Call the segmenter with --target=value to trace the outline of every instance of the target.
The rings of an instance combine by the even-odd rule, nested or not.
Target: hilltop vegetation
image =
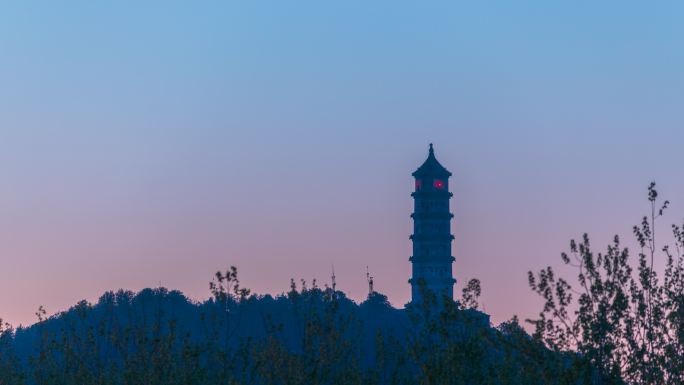
[[[518,384],[573,384],[591,372],[584,361],[574,354],[554,353],[527,335],[515,319],[496,328],[490,328],[487,316],[476,310],[478,285],[470,285],[462,301],[437,305],[438,299],[429,293],[425,305],[399,310],[389,305],[385,296],[376,292],[359,305],[345,297],[343,293],[302,284],[298,289],[293,282],[289,292],[277,297],[254,295],[239,286],[235,268],[218,275],[211,286],[212,299],[194,304],[179,292],[162,289],[146,289],[136,294],[125,291],[104,294],[95,305],[82,302],[65,312],[46,318],[43,311],[39,311],[40,322],[32,326],[15,330],[8,328],[2,332],[0,352],[0,384],[375,384],[462,384],[485,383]]]

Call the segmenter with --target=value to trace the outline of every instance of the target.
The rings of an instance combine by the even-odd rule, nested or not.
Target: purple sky
[[[358,301],[366,295],[365,270],[368,264],[378,289],[397,307],[409,300],[411,173],[426,157],[428,143],[434,142],[438,160],[454,174],[452,179],[457,289],[472,276],[482,279],[484,307],[494,321],[535,316],[541,305],[527,287],[526,271],[557,264],[570,239],[589,231],[596,246],[604,246],[616,232],[629,239],[631,226],[647,211],[646,188],[651,179],[658,181],[662,195],[674,201],[661,229],[684,218],[682,164],[684,85],[683,6],[678,2],[643,5],[637,2],[585,2],[562,6],[540,1],[476,4],[350,1],[336,4],[307,1],[294,5],[281,2],[192,4],[179,2],[56,5],[49,2],[6,6],[0,14],[0,219],[0,317],[15,324],[33,322],[36,309],[43,304],[49,313],[67,309],[81,299],[96,300],[103,291],[121,288],[136,290],[161,284],[200,300],[208,296],[208,282],[215,271],[236,264],[244,284],[259,293],[280,293],[288,289],[290,277],[327,282],[334,262],[340,288]]]

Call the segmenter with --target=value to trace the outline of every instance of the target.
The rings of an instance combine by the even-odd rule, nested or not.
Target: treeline
[[[552,352],[526,334],[516,319],[491,329],[487,316],[476,310],[479,285],[476,280],[466,287],[462,301],[442,301],[429,292],[423,305],[400,310],[393,308],[382,294],[374,293],[364,302],[358,305],[338,291],[293,283],[288,293],[275,297],[254,295],[240,286],[236,268],[219,274],[211,284],[212,298],[204,303],[192,303],[179,292],[162,289],[148,289],[136,294],[129,292],[106,293],[96,304],[82,302],[66,312],[47,318],[42,308],[38,313],[39,323],[27,328],[5,328],[0,335],[0,384],[72,385],[77,384],[183,385],[200,384],[574,384],[590,382],[593,372],[587,361],[572,353]]]

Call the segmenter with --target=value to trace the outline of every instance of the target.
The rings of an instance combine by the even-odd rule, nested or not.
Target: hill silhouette
[[[440,302],[427,290],[424,303],[397,309],[391,306],[384,295],[375,292],[359,305],[340,292],[325,288],[292,285],[288,292],[277,296],[252,294],[239,286],[236,269],[231,269],[224,275],[219,273],[211,286],[213,297],[201,302],[191,301],[180,292],[163,288],[146,289],[136,293],[128,291],[107,292],[94,304],[82,301],[68,310],[49,317],[39,311],[40,322],[30,326],[2,331],[0,349],[0,384],[64,384],[87,383],[203,384],[211,383],[262,384],[319,383],[328,384],[469,383],[473,380],[501,383],[575,383],[579,377],[592,371],[577,355],[552,352],[526,334],[514,319],[495,328],[490,326],[488,316],[476,309],[476,298],[467,296],[461,301]]]

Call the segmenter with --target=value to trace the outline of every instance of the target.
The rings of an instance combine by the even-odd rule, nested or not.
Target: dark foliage
[[[630,260],[630,250],[623,246],[617,235],[604,253],[592,250],[588,235],[584,234],[581,241],[570,241],[570,252],[561,254],[562,261],[576,270],[576,284],[557,275],[550,266],[536,274],[529,272],[529,285],[546,301],[538,319],[530,321],[536,326],[535,337],[555,352],[577,352],[597,368],[596,381],[602,384],[684,384],[684,254],[684,228],[676,225],[671,226],[674,247],[657,243],[656,238],[658,221],[670,204],[667,200],[660,204],[654,182],[647,188],[650,211],[633,230],[639,250],[636,260]],[[665,266],[661,279],[654,268],[655,261],[661,255]]]
[[[480,282],[473,280],[466,288],[463,301],[439,300],[432,293],[424,292],[425,302],[402,310],[394,309],[383,294],[374,293],[364,302],[358,305],[346,298],[342,292],[292,283],[290,291],[277,297],[253,295],[240,286],[236,268],[218,274],[211,285],[212,299],[194,304],[180,293],[161,288],[144,290],[136,294],[124,291],[106,293],[94,304],[82,302],[65,312],[46,318],[44,309],[38,311],[39,322],[32,326],[15,330],[5,326],[0,334],[0,384],[341,384],[578,384],[591,372],[585,361],[573,354],[552,352],[526,334],[515,319],[496,328],[489,327],[488,316],[476,310]]]

